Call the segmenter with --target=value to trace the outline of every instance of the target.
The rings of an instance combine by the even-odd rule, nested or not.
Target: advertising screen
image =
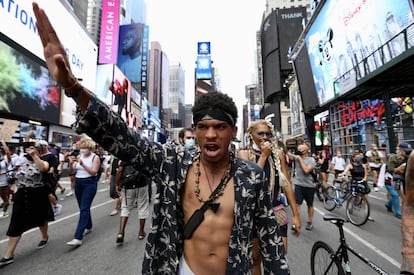
[[[207,55],[211,54],[210,47],[210,42],[198,42],[197,45],[197,54],[200,55]]]
[[[0,41],[0,112],[11,113],[29,117],[35,119],[43,120],[53,123],[59,123],[60,98],[61,90],[55,84],[47,69],[41,66],[8,45]]]
[[[142,50],[143,34],[144,29],[144,25],[140,23],[136,24],[122,25],[121,24],[119,32],[119,39],[118,62],[117,61],[118,66],[126,77],[133,83],[140,83],[141,81]]]
[[[212,74],[211,57],[209,56],[197,56],[196,78],[197,79],[210,79],[212,78]]]
[[[82,84],[89,89],[93,89],[95,85],[95,79],[98,49],[96,45],[89,35],[86,29],[75,18],[67,8],[59,1],[41,0],[37,0],[38,5],[45,10],[49,18],[53,24],[66,51],[73,72],[76,77],[83,79]],[[32,1],[16,0],[12,1],[0,1],[0,32],[39,58],[44,60],[43,49],[35,24],[35,18],[32,9]]]
[[[321,10],[305,37],[316,90],[318,95],[319,102],[321,106],[354,88],[357,80],[364,77],[402,53],[404,40],[402,36],[394,37],[413,21],[412,11],[408,0],[391,1],[387,0],[365,0],[345,1],[327,0]],[[391,41],[381,54],[377,50],[388,41]]]
[[[99,63],[104,64],[116,64],[117,59],[118,45],[118,38],[120,7],[120,0],[112,0],[110,1],[102,1],[101,27],[100,38]]]

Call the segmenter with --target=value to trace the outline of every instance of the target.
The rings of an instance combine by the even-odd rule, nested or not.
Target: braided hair
[[[253,148],[253,144],[256,142],[253,139],[254,132],[258,125],[262,124],[268,126],[272,135],[270,138],[270,140],[272,151],[272,158],[268,158],[267,162],[268,161],[270,165],[269,189],[273,197],[273,191],[275,183],[274,181],[274,177],[276,170],[278,173],[280,186],[282,187],[287,185],[288,183],[287,177],[284,174],[281,169],[281,161],[279,155],[283,149],[279,147],[279,145],[274,127],[272,123],[264,119],[260,119],[251,123],[247,131],[248,133],[248,147],[249,159],[254,162],[256,162],[256,154],[257,154]]]

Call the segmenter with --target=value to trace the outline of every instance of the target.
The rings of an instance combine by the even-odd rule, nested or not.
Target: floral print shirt
[[[108,151],[122,160],[133,162],[139,171],[154,176],[157,188],[155,197],[151,229],[148,236],[142,269],[142,274],[178,274],[179,258],[183,255],[183,230],[184,220],[181,202],[181,195],[185,182],[188,169],[195,160],[196,153],[187,151],[183,146],[167,143],[163,145],[149,141],[129,129],[124,121],[114,112],[96,98],[92,98],[86,111],[82,112],[78,110],[77,117],[74,127],[78,133],[86,133]],[[257,234],[259,238],[263,264],[264,274],[290,274],[282,240],[274,215],[267,186],[268,182],[262,170],[253,162],[241,160],[236,170],[233,178],[235,195],[234,220],[229,246],[229,254],[227,260],[226,274],[251,274],[253,265],[252,258],[252,248],[253,228],[257,228]]]

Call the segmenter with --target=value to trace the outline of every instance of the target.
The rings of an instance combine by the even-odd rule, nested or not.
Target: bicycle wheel
[[[346,215],[349,221],[353,224],[357,226],[360,226],[366,223],[370,214],[370,207],[368,202],[364,195],[360,193],[356,193],[356,195],[351,197],[347,200],[346,207]]]
[[[323,186],[321,182],[319,180],[316,185],[316,192],[315,192],[317,197],[319,201],[323,202],[324,201],[323,190]]]
[[[334,187],[333,186],[329,186],[326,191],[326,199],[324,199],[323,204],[325,209],[329,211],[331,211],[335,208],[337,204],[336,203],[336,191]]]
[[[321,274],[328,275],[330,274],[335,275],[344,275],[344,270],[342,266],[340,261],[335,257],[333,249],[327,244],[321,241],[317,241],[313,246],[311,252],[311,274],[314,275],[323,275]]]

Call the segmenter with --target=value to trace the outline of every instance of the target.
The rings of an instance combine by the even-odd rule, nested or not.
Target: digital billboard
[[[100,37],[99,60],[99,64],[116,64],[117,59],[118,47],[118,39],[120,7],[120,0],[104,0],[102,2],[101,25]]]
[[[391,1],[387,0],[367,0],[345,1],[327,0],[324,4],[305,37],[308,52],[314,80],[314,84],[318,95],[319,103],[322,106],[354,88],[357,80],[364,77],[402,53],[404,40],[402,36],[394,37],[413,21],[412,11],[408,0]],[[381,54],[377,50],[388,41],[391,41]]]
[[[57,124],[59,123],[60,98],[61,92],[60,88],[55,85],[55,82],[45,67],[43,67],[10,46],[0,40],[0,112],[16,114]]]
[[[280,66],[281,70],[292,70],[292,65],[289,61],[291,52],[295,44],[303,30],[303,22],[306,17],[306,7],[300,7],[296,8],[278,9],[277,12],[277,27],[279,35]]]
[[[211,79],[212,77],[212,73],[211,56],[197,56],[197,60],[196,75],[196,79]]]
[[[144,28],[144,24],[140,23],[136,23],[138,24],[121,25],[119,29],[119,41],[118,60],[117,64],[120,69],[123,73],[128,79],[130,81],[134,83],[140,83],[141,81],[142,50],[143,34]]]
[[[45,10],[56,31],[59,35],[60,41],[65,49],[73,72],[76,77],[83,79],[82,84],[89,89],[93,89],[95,85],[95,81],[98,47],[89,35],[87,30],[77,21],[71,11],[62,4],[61,1],[37,0],[38,5]],[[5,1],[0,1],[1,5],[0,12],[0,32],[42,60],[44,60],[43,48],[35,24],[35,17],[32,8],[32,1],[15,0],[13,1],[7,1],[7,5]]]
[[[197,45],[197,54],[200,55],[210,55],[211,53],[210,46],[210,42],[198,42]]]

